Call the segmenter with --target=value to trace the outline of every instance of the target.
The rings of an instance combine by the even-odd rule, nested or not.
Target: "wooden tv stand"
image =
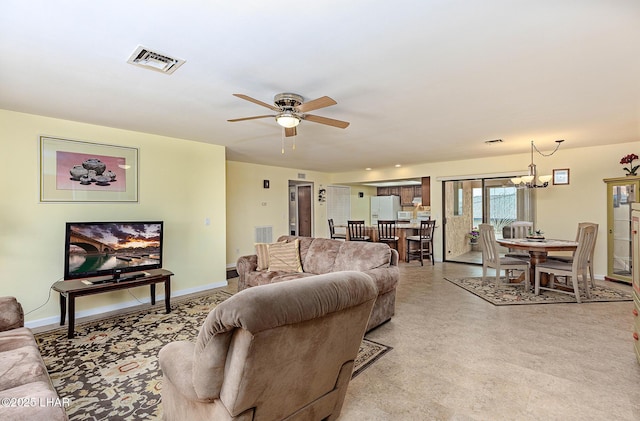
[[[91,295],[112,291],[131,288],[146,285],[150,285],[151,304],[155,305],[156,298],[155,289],[157,283],[164,283],[165,301],[165,305],[166,313],[170,313],[170,278],[174,273],[164,269],[155,269],[142,272],[134,272],[121,275],[123,279],[113,280],[111,276],[99,277],[83,279],[60,281],[56,282],[51,289],[60,293],[60,305],[61,317],[60,326],[64,325],[67,311],[67,298],[68,300],[68,316],[69,321],[68,328],[68,339],[74,338],[75,314],[75,297]],[[136,275],[142,275],[132,279],[126,278]]]

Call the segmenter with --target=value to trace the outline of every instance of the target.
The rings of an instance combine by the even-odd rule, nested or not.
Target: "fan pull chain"
[[[285,130],[284,127],[281,132],[281,154],[283,154],[285,153],[284,146],[285,132],[284,134]]]
[[[298,136],[293,136],[293,140],[292,149],[293,150],[295,151],[296,147],[296,137]]]

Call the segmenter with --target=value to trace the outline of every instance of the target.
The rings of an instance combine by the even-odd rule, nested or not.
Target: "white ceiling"
[[[93,0],[3,0],[0,9],[0,108],[113,127],[224,145],[230,160],[310,170],[336,172],[528,152],[532,139],[543,152],[553,149],[555,139],[566,139],[562,149],[640,140],[640,0],[340,0],[320,0],[313,2],[238,0],[231,1]],[[240,92],[269,104],[277,92],[295,92],[310,100],[327,94],[339,103],[311,113],[351,122],[345,130],[303,120],[299,128],[294,151],[289,137],[281,154],[282,132],[273,119],[228,123],[227,119],[272,113],[267,109],[232,96]],[[127,60],[138,44],[187,61],[172,76],[127,64]],[[486,145],[483,141],[501,138],[502,144]]]

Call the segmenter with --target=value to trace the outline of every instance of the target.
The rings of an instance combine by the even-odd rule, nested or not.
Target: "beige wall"
[[[569,138],[555,155],[549,157],[533,156],[540,174],[550,174],[553,169],[570,168],[570,184],[537,190],[537,228],[556,238],[574,238],[578,222],[588,221],[600,224],[599,232],[595,255],[595,273],[602,278],[606,273],[607,246],[606,217],[606,186],[602,179],[625,175],[619,160],[627,154],[640,152],[640,142],[584,148],[571,148],[571,142]],[[337,184],[359,183],[378,180],[387,180],[431,176],[431,207],[432,217],[441,222],[442,214],[442,182],[438,178],[469,175],[505,173],[526,171],[530,160],[530,153],[516,155],[424,164],[399,168],[332,174],[331,182]],[[435,233],[436,258],[442,259],[441,226]],[[536,145],[542,152],[547,152],[556,145]]]
[[[0,147],[2,154],[0,169],[0,194],[2,198],[0,209],[0,295],[15,295],[28,313],[47,301],[50,286],[63,276],[64,230],[66,221],[151,220],[164,220],[164,267],[174,272],[172,291],[174,295],[226,283],[225,260],[226,253],[225,154],[224,147],[153,135],[0,110]],[[139,203],[39,203],[39,135],[46,135],[77,140],[139,148]],[[137,303],[126,290],[77,299],[77,314],[82,315]],[[58,295],[52,292],[47,304],[26,317],[34,325],[57,321],[59,316]],[[149,302],[148,287],[130,290],[138,299]],[[205,226],[205,218],[210,218],[211,224]]]
[[[314,236],[327,237],[326,204],[317,201],[318,190],[331,184],[350,185],[352,189],[352,218],[369,220],[369,197],[375,194],[375,188],[360,186],[362,182],[431,176],[431,216],[440,221],[442,217],[442,184],[439,178],[479,174],[492,174],[525,171],[529,162],[529,154],[425,164],[380,170],[332,174],[227,161],[225,168],[224,148],[220,146],[0,110],[0,142],[3,152],[0,166],[2,205],[0,209],[0,295],[15,295],[29,312],[47,301],[50,286],[62,276],[64,223],[68,221],[106,220],[165,220],[165,267],[175,272],[172,289],[178,294],[225,283],[225,266],[233,266],[239,256],[254,253],[254,230],[256,226],[272,225],[275,239],[288,231],[288,180],[305,181],[314,184]],[[39,135],[44,135],[139,148],[140,199],[138,203],[39,203]],[[606,188],[601,179],[624,175],[619,159],[626,154],[640,152],[640,142],[599,147],[571,149],[569,140],[553,157],[534,157],[540,173],[550,173],[553,168],[570,168],[570,186],[551,186],[538,192],[537,226],[553,237],[573,239],[578,221],[592,221],[600,224],[595,263],[596,275],[606,274]],[[130,305],[133,298],[125,291],[78,299],[78,315]],[[52,322],[59,317],[57,294],[53,293],[47,304],[27,316],[30,323]],[[148,288],[138,288],[131,292],[138,298],[148,301]],[[435,236],[437,258],[442,258],[440,227]],[[263,189],[264,179],[270,180],[270,189]],[[359,190],[364,192],[364,198],[357,197]],[[205,225],[205,218],[210,218],[211,224]]]
[[[226,228],[228,233],[226,262],[228,266],[235,266],[238,257],[255,253],[255,226],[273,226],[273,241],[280,236],[288,233],[288,187],[289,181],[303,181],[313,184],[313,209],[314,217],[313,236],[328,237],[328,226],[326,216],[326,202],[322,203],[318,202],[318,193],[320,188],[326,188],[329,177],[326,173],[250,164],[232,161],[227,161],[226,177],[227,181],[227,192],[226,196],[227,214]],[[271,186],[267,189],[263,188],[263,180],[269,180]],[[299,174],[305,174],[304,179],[298,178]]]
[[[354,186],[350,186],[351,190],[351,196],[350,200],[351,208],[351,219],[356,220],[364,220],[366,225],[370,225],[370,216],[371,202],[370,198],[373,196],[377,196],[377,188],[369,186],[356,185]],[[359,197],[359,192],[363,192],[363,198]]]
[[[288,181],[313,183],[314,222],[313,236],[329,238],[326,208],[326,202],[318,202],[319,189],[327,187],[330,175],[326,173],[259,165],[232,161],[227,161],[227,231],[229,235],[227,239],[227,267],[234,267],[239,256],[255,254],[254,239],[255,226],[273,226],[273,241],[288,232]],[[374,186],[351,186],[351,218],[356,219],[363,219],[369,223],[370,213],[370,197],[378,192]],[[270,180],[270,189],[263,189],[263,180]],[[304,179],[297,178],[300,173],[306,174]],[[363,198],[359,197],[358,192],[363,192]]]

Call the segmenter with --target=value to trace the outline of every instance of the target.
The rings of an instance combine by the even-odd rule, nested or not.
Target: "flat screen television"
[[[132,272],[143,272],[147,270],[162,268],[163,234],[163,221],[155,221],[151,222],[66,222],[65,242],[64,280],[102,276],[112,276],[114,281],[120,279],[121,274]]]

